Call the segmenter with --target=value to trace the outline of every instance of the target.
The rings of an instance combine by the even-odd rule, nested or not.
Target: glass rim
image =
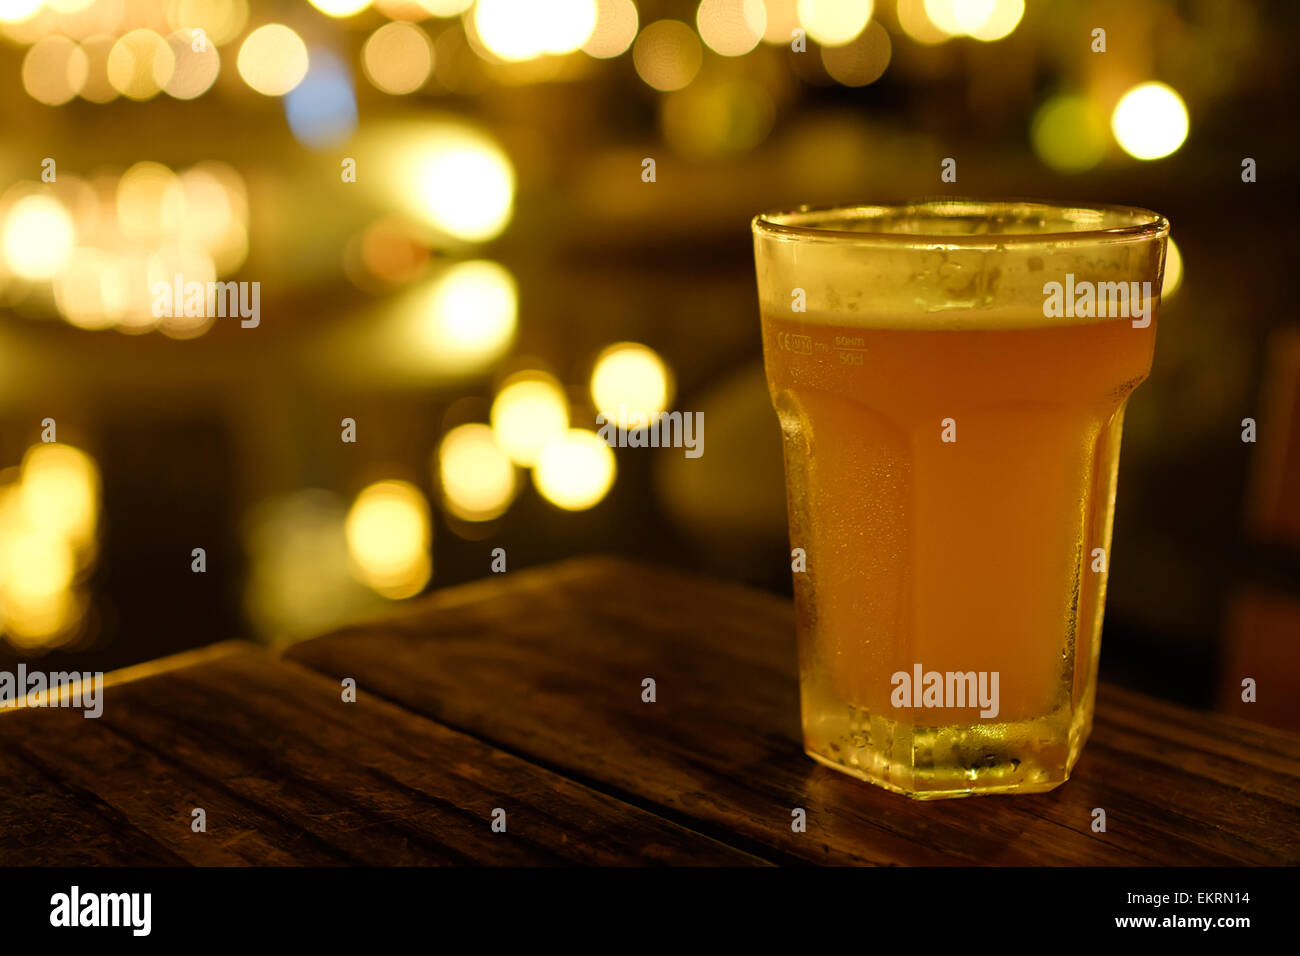
[[[823,206],[801,205],[791,209],[762,212],[751,220],[754,234],[786,239],[851,241],[860,244],[908,247],[985,249],[1052,244],[1105,243],[1136,241],[1167,236],[1171,227],[1167,219],[1159,213],[1140,207],[1102,203],[1086,203],[1020,198],[990,200],[964,197],[937,197],[904,201]],[[1008,212],[1033,208],[1053,212],[1068,220],[1068,214],[1107,214],[1129,220],[1116,226],[1075,229],[1048,229],[1025,232],[954,234],[836,229],[833,222],[857,217],[864,220],[895,214],[931,212],[931,218],[942,218],[944,209],[955,219],[962,210],[978,216],[981,210],[991,219],[999,209]],[[830,225],[810,225],[807,220],[830,221]]]

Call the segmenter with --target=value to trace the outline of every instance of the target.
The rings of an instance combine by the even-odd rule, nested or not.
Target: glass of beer
[[[1137,208],[943,199],[904,204],[797,210],[759,215],[753,225],[766,375],[783,438],[798,637],[803,737],[808,755],[834,768],[917,799],[1049,790],[1066,781],[1091,730],[1124,404],[1151,368],[1168,225],[1163,216]]]

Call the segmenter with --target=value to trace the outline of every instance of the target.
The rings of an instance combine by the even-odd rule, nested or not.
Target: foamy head
[[[1035,203],[983,203],[945,200],[901,206],[860,207],[759,216],[753,223],[760,304],[765,315],[862,328],[917,329],[1004,329],[1102,322],[1154,308],[1161,282],[1167,221],[1143,210],[1086,209]]]

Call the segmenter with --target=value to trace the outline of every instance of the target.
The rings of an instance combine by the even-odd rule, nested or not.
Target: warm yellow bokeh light
[[[846,44],[858,36],[866,26],[873,12],[873,0],[798,0],[797,8],[801,24],[812,39],[825,46],[836,46]]]
[[[30,447],[23,459],[20,483],[20,502],[26,519],[35,527],[61,536],[78,549],[91,543],[98,521],[100,482],[98,469],[93,459],[83,451],[65,443],[43,443]]]
[[[107,71],[108,58],[116,41],[115,37],[100,34],[88,37],[81,42],[81,47],[88,59],[88,72],[86,80],[78,94],[83,98],[92,103],[104,103],[112,101],[120,95],[110,82]]]
[[[168,39],[176,61],[172,75],[164,85],[164,90],[172,97],[183,100],[194,99],[206,92],[214,83],[220,70],[220,59],[215,43],[203,44],[202,51],[196,51],[190,31],[183,30],[173,33]]]
[[[1034,114],[1031,127],[1031,140],[1035,152],[1045,164],[1061,172],[1079,172],[1095,167],[1105,154],[1106,144],[1104,118],[1084,96],[1061,95],[1052,98],[1043,103]]]
[[[637,343],[624,342],[609,346],[597,357],[590,384],[592,397],[597,411],[605,416],[606,420],[617,424],[620,420],[620,412],[628,418],[640,416],[646,419],[657,415],[666,409],[672,397],[672,388],[669,373],[663,361],[653,349]]]
[[[515,463],[528,467],[534,466],[543,446],[566,432],[569,426],[568,402],[563,387],[551,376],[535,370],[515,374],[508,379],[496,396],[491,407],[491,423],[498,444]]]
[[[71,589],[76,569],[75,558],[71,544],[58,534],[28,527],[15,533],[9,532],[0,546],[0,604],[3,608],[4,626],[9,643],[24,650],[60,643],[57,639],[73,622],[74,603]]]
[[[765,31],[767,22],[767,12],[762,0],[700,0],[696,15],[697,27],[701,38],[708,47],[721,55],[732,57],[744,55],[756,47]]]
[[[185,215],[180,225],[180,234],[183,239],[198,243],[211,253],[221,250],[231,227],[242,227],[242,215],[237,202],[218,171],[222,164],[211,163],[197,165],[182,172],[178,178]],[[224,171],[227,177],[239,175],[227,167]]]
[[[247,23],[249,14],[248,0],[171,0],[168,11],[168,22],[172,29],[194,35],[195,30],[203,30],[208,43],[220,45],[230,42],[243,31]]]
[[[148,282],[150,290],[158,283],[172,283],[178,274],[183,284],[196,282],[205,287],[217,278],[217,271],[211,256],[199,244],[187,242],[168,242],[156,250],[150,258],[148,268]],[[214,317],[204,309],[201,314],[192,314],[193,309],[177,307],[170,316],[163,316],[158,319],[158,328],[167,336],[178,339],[189,339],[203,334],[213,325]]]
[[[42,6],[42,0],[0,0],[0,22],[13,23],[24,21],[36,14]]]
[[[517,474],[511,459],[498,444],[492,427],[484,424],[473,423],[459,426],[449,431],[440,443],[437,455],[438,474],[447,510],[457,517],[469,521],[488,521],[499,517],[512,502],[517,486]]]
[[[150,29],[135,29],[118,39],[109,52],[106,66],[109,82],[122,95],[135,100],[147,100],[161,91],[171,80],[175,67],[175,55],[168,41]]]
[[[542,52],[554,55],[561,55],[577,51],[591,38],[596,26],[598,11],[596,0],[530,0],[539,10],[540,19],[539,42]]]
[[[88,77],[89,61],[85,52],[72,40],[59,36],[47,36],[36,42],[27,52],[22,65],[22,81],[24,89],[34,99],[47,105],[57,106],[67,102],[82,90]]]
[[[703,57],[700,41],[694,30],[679,20],[660,20],[646,26],[637,38],[633,48],[633,59],[637,73],[645,83],[655,89],[666,92],[683,88],[690,84],[700,70]]]
[[[800,28],[798,9],[798,0],[764,0],[766,23],[762,39],[765,43],[780,45],[790,45],[794,38],[794,31]]]
[[[238,71],[249,87],[266,96],[282,96],[296,88],[307,74],[309,63],[307,47],[297,33],[285,25],[272,23],[260,27],[249,34],[242,43],[237,58]]]
[[[966,34],[982,42],[994,42],[1010,35],[1020,23],[1025,10],[1024,0],[953,0],[953,10],[958,23]]]
[[[590,56],[603,59],[617,57],[629,49],[636,37],[639,25],[638,12],[633,0],[597,0],[597,20],[592,34],[581,49]]]
[[[419,593],[431,575],[430,543],[432,535],[428,504],[416,486],[404,481],[388,480],[370,485],[360,492],[346,517],[345,530],[351,569],[357,579],[386,597],[397,599]]]
[[[512,216],[515,185],[514,169],[504,152],[490,140],[472,133],[447,130],[435,134],[426,140],[401,151],[395,158],[398,169],[394,184],[400,184],[394,195],[425,222],[455,238],[472,242],[483,242],[494,238],[502,232]]]
[[[1111,128],[1116,140],[1124,151],[1141,160],[1159,159],[1175,152],[1185,141],[1189,127],[1188,114],[1182,98],[1170,86],[1157,82],[1148,82],[1134,87],[1124,94],[1116,106],[1111,119]]]
[[[123,236],[146,243],[154,243],[176,233],[186,220],[185,191],[179,178],[167,166],[151,161],[142,161],[129,168],[122,176],[118,184],[116,199],[118,226]]]
[[[956,0],[923,0],[923,8],[925,16],[932,25],[948,37],[956,37],[964,35],[965,31],[955,9]],[[992,0],[973,0],[974,6],[967,5],[965,15],[966,22],[977,22],[981,14],[987,16],[992,10]]]
[[[42,443],[29,448],[20,467],[4,474],[17,476],[0,482],[0,624],[11,646],[26,650],[55,647],[72,637],[86,606],[85,598],[75,590],[76,575],[93,560],[99,505],[100,476],[93,458],[76,448],[61,443]]]
[[[578,429],[571,429],[562,436],[551,441],[543,448],[532,474],[534,483],[540,494],[551,503],[566,510],[575,511],[591,508],[604,498],[613,484],[616,472],[615,456],[609,446],[594,432]]]
[[[483,45],[494,55],[505,61],[518,62],[529,60],[545,54],[563,54],[579,50],[592,35],[596,27],[598,11],[596,0],[478,0],[473,12],[473,28]]]
[[[950,39],[950,35],[937,27],[930,19],[926,12],[924,0],[898,0],[896,11],[900,27],[909,38],[924,45],[934,45],[942,43]]]
[[[1167,242],[1167,249],[1161,293],[1162,300],[1171,297],[1181,285],[1183,276],[1183,263],[1181,253],[1171,237]]]
[[[841,46],[822,46],[821,51],[822,62],[828,74],[840,84],[852,87],[864,86],[876,81],[886,71],[892,56],[892,45],[887,31],[877,21],[871,21],[857,38]]]
[[[417,25],[403,21],[395,21],[380,27],[367,40],[362,51],[362,62],[365,73],[374,86],[384,92],[397,95],[411,93],[426,84],[434,66],[434,48],[427,34]]]
[[[371,5],[371,0],[310,0],[311,5],[328,16],[335,18],[344,18],[353,16],[361,12]]]
[[[17,201],[5,216],[3,230],[3,249],[5,263],[14,274],[29,280],[49,279],[60,273],[71,260],[76,244],[76,234],[72,217],[60,202],[45,195],[28,195]]]
[[[474,0],[416,0],[420,7],[437,17],[450,17],[459,15],[469,8]]]
[[[458,263],[447,270],[433,286],[423,330],[427,347],[436,352],[443,361],[466,366],[472,366],[500,354],[513,338],[517,321],[517,294],[515,282],[509,271],[496,262],[480,260]]]
[[[79,328],[94,330],[111,327],[115,320],[106,311],[104,287],[111,264],[111,256],[97,248],[83,246],[76,249],[67,267],[55,278],[53,288],[56,306],[63,317],[71,324]]]

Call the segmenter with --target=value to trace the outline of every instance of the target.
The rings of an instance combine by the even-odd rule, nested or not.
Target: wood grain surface
[[[1220,865],[1300,863],[1300,737],[1102,686],[1091,740],[1070,782],[1047,794],[917,803],[813,763],[800,749],[792,606],[773,595],[615,559],[590,558],[486,579],[400,606],[393,615],[297,645],[278,658],[250,644],[231,643],[122,674],[105,691],[104,717],[89,721],[75,710],[32,708],[0,713],[0,863],[215,864],[1012,864]],[[190,831],[194,807],[207,811],[207,833]],[[1107,832],[1091,831],[1094,808],[1107,811]],[[340,699],[344,678],[357,681],[357,702]],[[491,831],[495,808],[506,810],[507,832]],[[807,811],[807,832],[790,828],[796,807]],[[642,680],[656,680],[657,701],[642,700]]]

